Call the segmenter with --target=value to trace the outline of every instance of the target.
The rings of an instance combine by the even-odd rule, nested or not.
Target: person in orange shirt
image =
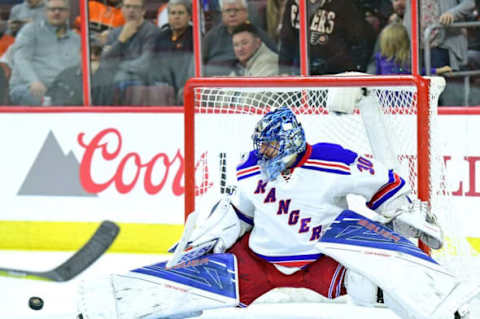
[[[0,105],[8,105],[8,94],[9,86],[8,84],[11,73],[11,69],[8,64],[2,61],[0,64]],[[16,38],[7,33],[7,21],[0,21],[0,58],[3,57],[9,46],[13,44]]]
[[[0,25],[0,57],[4,55],[8,48],[8,47],[14,43],[15,39],[12,35],[8,34],[7,29],[7,25],[8,24],[1,20]]]
[[[92,0],[88,2],[89,10],[89,28],[91,36],[99,43],[104,44],[107,38],[108,33],[110,29],[124,25],[125,21],[121,9],[121,0]],[[80,30],[81,21],[79,16],[77,17],[75,23],[78,30]]]

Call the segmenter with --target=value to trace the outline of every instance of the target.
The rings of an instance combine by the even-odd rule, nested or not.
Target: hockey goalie
[[[338,144],[321,143],[311,144],[307,142],[303,128],[289,107],[279,107],[265,114],[257,124],[252,136],[253,150],[246,154],[237,168],[237,184],[234,192],[220,200],[211,210],[208,219],[196,220],[197,213],[192,213],[188,218],[184,234],[169,261],[133,270],[125,274],[115,274],[101,280],[83,282],[79,292],[79,310],[83,319],[112,318],[187,318],[200,316],[203,310],[225,307],[245,307],[270,290],[280,287],[299,287],[308,288],[328,298],[334,298],[347,294],[355,304],[368,307],[376,305],[381,292],[386,306],[403,319],[469,319],[468,302],[480,291],[477,283],[461,281],[417,247],[407,238],[419,238],[434,250],[443,246],[443,234],[428,206],[416,199],[402,177],[391,167],[375,159],[367,158]],[[347,194],[357,194],[366,198],[366,205],[380,216],[378,220],[371,220],[347,208]],[[362,103],[369,103],[367,97]]]

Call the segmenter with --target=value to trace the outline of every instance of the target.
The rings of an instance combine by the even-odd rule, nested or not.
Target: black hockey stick
[[[0,268],[0,277],[7,277],[58,282],[62,282],[70,280],[82,272],[95,262],[111,245],[116,238],[120,230],[118,225],[110,221],[103,221],[94,234],[83,247],[82,247],[73,255],[63,263],[52,270],[40,272],[16,269]]]

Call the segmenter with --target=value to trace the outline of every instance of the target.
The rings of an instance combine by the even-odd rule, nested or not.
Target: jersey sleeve
[[[245,196],[241,190],[237,188],[237,189],[232,196],[231,203],[239,220],[243,222],[244,226],[254,226],[254,216],[255,208],[252,202]]]
[[[240,162],[237,166],[236,170],[237,178],[237,187],[235,191],[232,195],[231,200],[232,205],[238,217],[242,222],[253,226],[253,222],[255,209],[255,206],[246,194],[243,189],[246,182],[253,177],[260,174],[260,169],[257,164],[257,160],[254,151],[242,154]]]
[[[367,201],[366,204],[369,208],[378,212],[385,210],[391,202],[410,193],[411,189],[405,179],[392,169],[386,168],[382,163],[370,158],[363,156],[358,156],[351,166],[351,170],[353,181],[353,189],[352,193],[356,193],[365,197]]]

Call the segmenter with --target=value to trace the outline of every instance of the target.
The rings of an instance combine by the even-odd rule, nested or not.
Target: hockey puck
[[[34,310],[40,310],[42,309],[44,304],[43,300],[39,297],[34,297],[36,296],[29,298],[29,307]]]

